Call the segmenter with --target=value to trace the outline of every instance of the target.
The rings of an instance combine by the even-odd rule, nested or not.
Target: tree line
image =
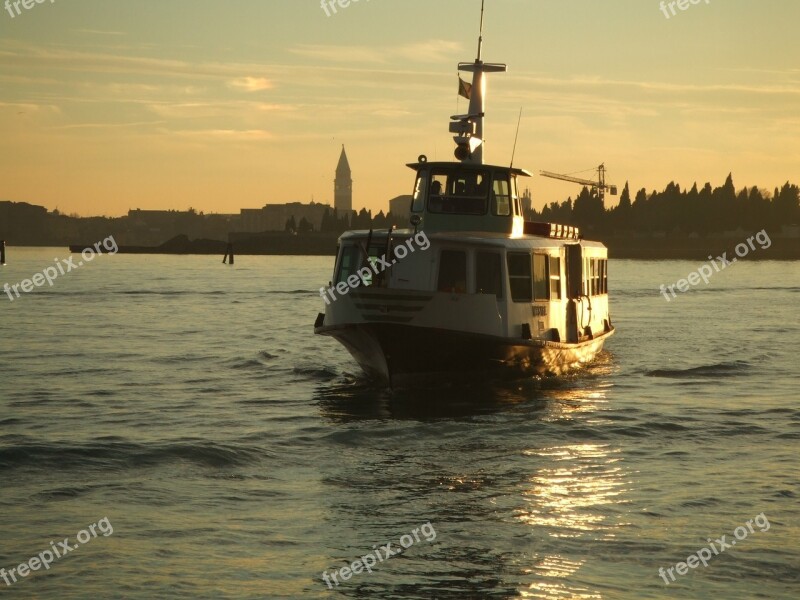
[[[575,225],[585,230],[608,234],[638,231],[646,233],[669,232],[704,235],[742,229],[747,230],[766,227],[780,229],[781,225],[800,224],[800,187],[788,182],[773,192],[762,188],[744,188],[737,192],[734,186],[732,175],[729,174],[723,186],[714,188],[708,182],[700,189],[696,183],[688,190],[671,181],[662,192],[639,190],[633,201],[627,181],[617,206],[606,208],[597,193],[584,188],[574,201],[570,198],[561,203],[554,202],[544,207],[540,212],[533,210],[530,219]]]
[[[662,192],[640,189],[632,200],[627,181],[616,206],[607,208],[595,189],[584,188],[574,200],[570,197],[562,202],[552,202],[540,211],[533,209],[525,213],[526,220],[552,222],[577,226],[582,230],[602,234],[637,232],[653,234],[657,232],[705,235],[741,229],[763,228],[778,229],[783,225],[800,224],[800,187],[788,182],[771,192],[763,188],[743,188],[737,192],[730,173],[723,186],[713,188],[709,182],[700,189],[696,183],[689,189],[682,189],[676,182],[670,182]],[[327,233],[339,233],[354,229],[385,229],[392,225],[406,227],[406,221],[381,211],[375,216],[365,208],[340,215],[337,209],[328,208],[323,216],[320,231]],[[286,231],[302,233],[315,231],[313,224],[303,217],[298,224],[293,215],[286,223]]]
[[[377,215],[373,216],[372,211],[363,208],[359,211],[349,211],[340,215],[338,209],[325,208],[319,231],[323,233],[335,233],[340,234],[348,230],[371,229],[385,229],[393,225],[402,227],[407,225],[390,213],[386,214],[381,210]],[[284,230],[288,232],[305,233],[313,232],[317,229],[303,216],[298,223],[292,215],[286,222]]]

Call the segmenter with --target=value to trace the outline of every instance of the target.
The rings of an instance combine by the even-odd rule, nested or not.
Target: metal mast
[[[451,116],[451,121],[449,131],[456,134],[453,138],[456,144],[455,157],[459,160],[466,163],[483,164],[484,130],[486,83],[485,73],[504,72],[508,69],[506,64],[494,63],[483,63],[482,58],[484,7],[485,0],[482,0],[480,25],[477,56],[474,63],[459,63],[458,70],[473,73],[468,114]]]

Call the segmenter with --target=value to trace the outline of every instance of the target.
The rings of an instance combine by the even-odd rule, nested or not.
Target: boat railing
[[[554,223],[525,221],[523,230],[525,234],[546,237],[555,239],[576,240],[581,240],[579,227]]]

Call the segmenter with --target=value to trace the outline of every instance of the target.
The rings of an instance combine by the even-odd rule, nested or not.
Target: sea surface
[[[610,261],[612,319],[618,330],[594,365],[567,378],[389,392],[364,381],[352,359],[333,340],[313,335],[312,324],[322,305],[317,289],[330,279],[330,257],[237,257],[235,266],[221,265],[221,257],[120,255],[99,257],[12,301],[0,295],[0,568],[40,567],[8,585],[0,578],[0,598],[208,598],[499,599],[800,598],[800,320],[800,262],[739,262],[668,302],[658,291],[702,266],[691,261]],[[0,283],[17,284],[70,255],[64,248],[10,248]],[[71,550],[47,566],[28,561],[67,539]],[[712,555],[706,562],[679,574],[676,565],[699,551]],[[354,574],[339,570],[370,554],[375,566]],[[395,556],[375,558],[387,544]]]

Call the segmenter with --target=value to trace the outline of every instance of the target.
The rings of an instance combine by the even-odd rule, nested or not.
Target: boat
[[[489,73],[506,72],[506,64],[483,62],[483,7],[476,60],[458,65],[459,71],[472,73],[471,89],[462,84],[469,98],[468,113],[452,116],[449,129],[456,144],[454,162],[431,162],[423,155],[408,166],[415,174],[408,227],[398,229],[349,231],[340,236],[332,279],[320,292],[326,308],[316,316],[314,334],[333,337],[347,349],[366,375],[394,388],[473,378],[560,376],[592,361],[615,330],[609,312],[607,248],[600,242],[583,239],[577,227],[525,221],[518,191],[518,180],[532,176],[527,169],[484,163],[485,82]]]

